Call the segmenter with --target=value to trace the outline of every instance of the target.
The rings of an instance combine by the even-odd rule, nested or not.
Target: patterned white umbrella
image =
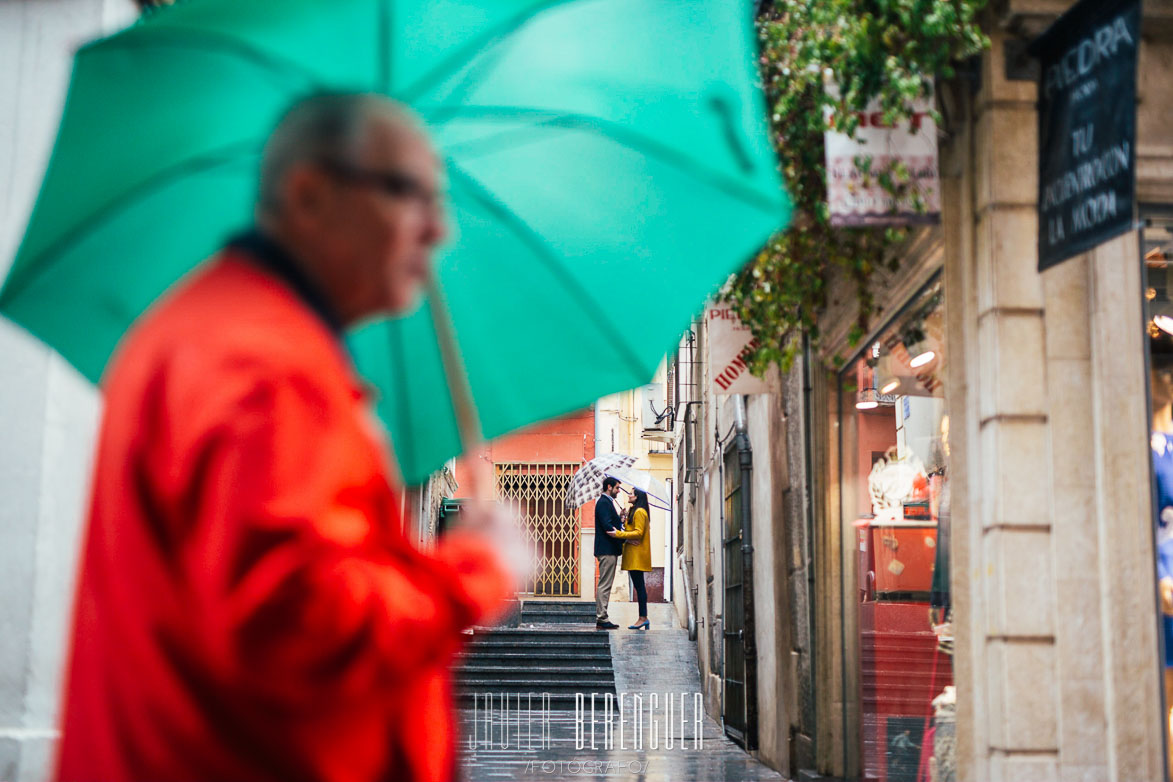
[[[567,491],[565,501],[567,508],[574,509],[600,496],[602,492],[602,482],[607,477],[614,477],[624,483],[647,492],[652,497],[668,503],[666,487],[663,483],[646,472],[633,467],[637,457],[616,453],[601,455],[585,463],[574,475]]]

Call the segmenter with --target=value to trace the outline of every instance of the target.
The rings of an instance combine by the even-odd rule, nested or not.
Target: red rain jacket
[[[124,341],[104,381],[105,407],[77,599],[57,777],[62,782],[354,782],[450,779],[454,771],[455,729],[447,668],[462,639],[461,630],[495,609],[510,585],[485,543],[467,533],[448,536],[430,555],[419,552],[401,532],[400,495],[390,486],[386,456],[347,358],[332,331],[284,284],[230,250],[154,308]]]

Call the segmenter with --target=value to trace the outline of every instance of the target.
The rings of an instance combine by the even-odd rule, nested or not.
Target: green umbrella
[[[768,137],[756,69],[751,0],[187,0],[78,51],[58,139],[22,245],[0,295],[0,311],[54,348],[95,382],[119,338],[151,301],[250,222],[260,148],[281,113],[297,98],[320,88],[378,91],[410,104],[423,118],[447,164],[454,237],[437,261],[441,298],[433,293],[408,317],[370,324],[350,336],[359,370],[381,390],[378,408],[390,432],[404,478],[416,483],[461,449],[461,435],[496,436],[585,405],[605,394],[644,383],[704,298],[788,220],[789,208]]]

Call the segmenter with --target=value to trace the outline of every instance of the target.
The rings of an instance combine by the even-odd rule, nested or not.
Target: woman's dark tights
[[[629,574],[637,596],[639,605],[639,616],[647,618],[647,592],[644,580],[644,571],[631,570]]]

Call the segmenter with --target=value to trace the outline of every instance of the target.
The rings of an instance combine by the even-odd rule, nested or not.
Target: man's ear
[[[289,213],[303,220],[317,221],[323,219],[328,190],[330,184],[322,171],[307,165],[299,165],[291,168],[287,174],[284,185],[285,203]]]

